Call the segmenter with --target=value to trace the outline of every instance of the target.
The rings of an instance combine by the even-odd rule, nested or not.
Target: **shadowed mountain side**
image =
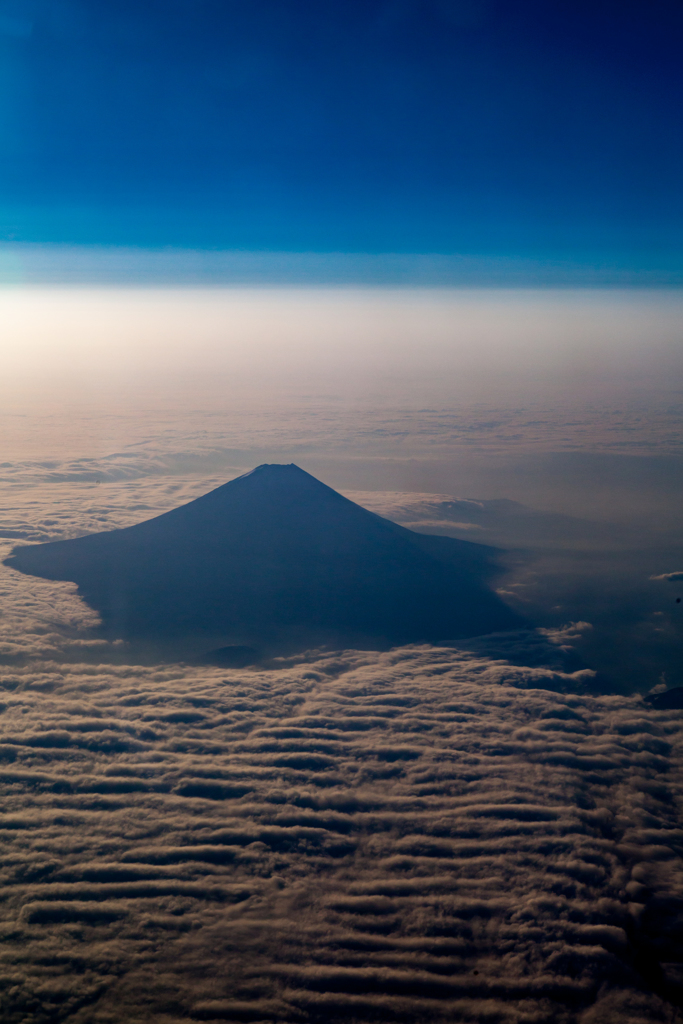
[[[644,700],[657,710],[683,710],[683,687],[676,687],[666,691],[645,696]]]
[[[629,527],[622,523],[589,520],[569,515],[535,509],[509,499],[459,499],[437,494],[365,491],[346,491],[345,495],[370,510],[410,529],[433,535],[460,536],[464,533],[464,540],[476,537],[496,546],[507,548],[562,548],[601,551],[642,546],[642,528]]]
[[[520,626],[521,620],[485,584],[495,569],[491,559],[494,549],[449,538],[419,535],[360,507],[295,466],[264,465],[171,512],[128,528],[73,539],[15,549],[6,564],[26,574],[75,582],[83,599],[101,614],[104,635],[148,643],[192,656],[212,646],[245,645],[268,651],[318,643],[388,645],[461,638]]]

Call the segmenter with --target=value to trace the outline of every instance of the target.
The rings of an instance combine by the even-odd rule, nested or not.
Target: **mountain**
[[[644,697],[644,700],[657,710],[679,710],[683,709],[683,687],[675,687],[660,693],[651,694]]]
[[[417,534],[365,510],[294,465],[263,465],[183,506],[132,527],[57,542],[17,547],[4,564],[30,575],[76,582],[81,597],[101,615],[103,636],[122,638],[186,659],[205,654],[210,647],[221,647],[225,664],[231,648],[279,653],[320,645],[381,647],[416,642],[440,642],[519,627],[522,621],[486,585],[495,570],[494,549],[450,538]]]

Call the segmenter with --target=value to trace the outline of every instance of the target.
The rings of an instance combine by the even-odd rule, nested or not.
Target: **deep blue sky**
[[[323,251],[459,252],[594,261],[650,268],[683,266],[681,182],[683,178],[683,5],[677,0],[148,0],[5,0],[0,3],[2,66],[0,205],[2,238],[22,241]]]

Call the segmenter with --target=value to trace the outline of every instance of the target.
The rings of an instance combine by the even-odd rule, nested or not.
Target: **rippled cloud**
[[[79,598],[73,585],[24,577],[3,566],[0,630],[0,785],[0,872],[6,897],[0,908],[4,986],[0,994],[1,1016],[12,1024],[116,1024],[120,1021],[282,1021],[349,1024],[381,1020],[583,1024],[680,1022],[681,981],[683,711],[658,711],[635,697],[600,694],[600,680],[577,657],[593,630],[588,622],[475,637],[456,648],[406,647],[387,652],[313,651],[251,669],[131,664],[128,648],[96,639],[97,618]],[[48,506],[42,484],[13,491],[3,510],[4,546],[124,526],[162,512],[212,488],[211,479],[161,476],[88,486],[88,492],[53,481]],[[374,491],[374,511],[436,522],[471,522],[487,504],[428,494],[403,499]],[[476,534],[493,531],[491,517]]]
[[[314,653],[257,670],[35,663],[3,672],[1,867],[7,897],[2,907],[4,973],[13,980],[3,993],[3,1019],[45,1021],[180,1020],[403,1021],[675,1021],[683,837],[675,812],[682,793],[683,714],[652,711],[635,698],[591,696],[576,678],[547,668],[523,666],[475,652],[409,646],[389,652]]]

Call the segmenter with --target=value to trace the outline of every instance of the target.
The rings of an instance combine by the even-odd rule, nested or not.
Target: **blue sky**
[[[260,251],[471,254],[482,257],[606,267],[671,283],[683,277],[682,133],[681,129],[683,6],[669,0],[629,3],[594,0],[244,0],[4,0],[0,3],[1,101],[0,239],[7,242]]]

